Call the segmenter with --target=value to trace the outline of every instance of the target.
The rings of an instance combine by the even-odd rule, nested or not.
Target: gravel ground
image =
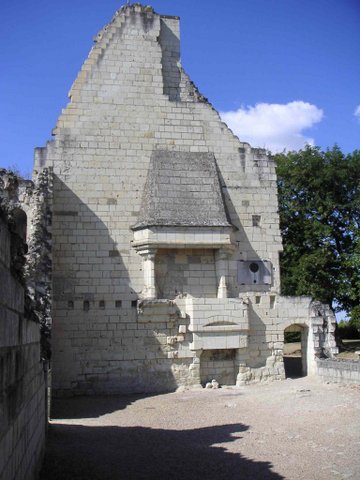
[[[94,479],[104,480],[173,479],[239,480],[244,479],[299,480],[360,479],[360,386],[344,386],[320,383],[316,378],[306,378],[238,388],[224,388],[217,390],[189,390],[161,395],[139,396],[83,397],[53,401],[53,419],[49,428],[48,442],[41,480]]]

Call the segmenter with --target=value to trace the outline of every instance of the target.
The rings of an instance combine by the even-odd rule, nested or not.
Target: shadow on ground
[[[271,471],[272,463],[255,461],[227,451],[223,446],[215,446],[241,438],[241,432],[248,430],[248,426],[241,424],[234,424],[179,431],[145,428],[141,427],[93,426],[58,424],[51,424],[49,431],[46,454],[40,480],[62,480],[66,479],[77,480],[160,480],[164,479],[181,480],[216,480],[240,480],[244,479],[255,480],[280,480],[285,478]]]
[[[116,395],[106,396],[83,396],[64,398],[53,398],[51,402],[51,411],[50,415],[52,420],[59,419],[76,419],[95,418],[121,410],[134,403],[138,400],[159,395],[155,393],[149,394]]]

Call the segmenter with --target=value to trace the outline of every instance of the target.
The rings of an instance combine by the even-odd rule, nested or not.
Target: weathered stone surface
[[[36,480],[41,464],[44,450],[46,422],[47,423],[45,377],[40,352],[40,329],[38,313],[35,309],[35,304],[29,293],[24,272],[26,245],[25,241],[26,229],[26,215],[22,208],[22,201],[31,195],[32,187],[31,182],[25,182],[12,173],[0,170],[0,279],[1,283],[0,294],[0,376],[1,380],[0,403],[0,478],[4,480],[23,479]],[[21,193],[23,183],[27,186]]]
[[[333,318],[325,309],[315,314],[309,298],[287,298],[280,295],[279,253],[282,249],[279,228],[275,166],[264,150],[254,149],[234,136],[208,101],[198,91],[180,65],[179,18],[156,14],[151,8],[136,4],[123,6],[96,38],[96,42],[70,90],[70,101],[59,117],[54,133],[54,140],[36,151],[35,172],[40,175],[44,168],[53,168],[53,196],[46,199],[52,203],[53,272],[53,387],[56,394],[157,391],[175,389],[181,385],[198,385],[214,378],[220,372],[234,384],[281,379],[285,376],[282,355],[285,328],[301,328],[307,353],[304,362],[307,373],[316,373],[315,355],[335,353],[332,328]],[[202,350],[231,350],[231,366],[205,360]],[[206,362],[206,377],[200,364]],[[188,307],[192,300],[195,310]],[[46,254],[40,264],[45,264]]]
[[[154,151],[151,158],[143,194],[139,218],[133,229],[156,226],[230,226],[225,210],[214,155],[209,153],[192,152]]]
[[[325,359],[317,359],[316,361],[317,373],[322,380],[327,382],[347,384],[360,384],[360,361]]]

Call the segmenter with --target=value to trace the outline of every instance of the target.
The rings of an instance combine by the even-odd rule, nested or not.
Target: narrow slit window
[[[270,297],[270,308],[273,309],[275,307],[275,303],[276,297],[272,295]]]
[[[253,215],[252,218],[252,225],[255,227],[259,227],[261,222],[261,216],[259,215]]]

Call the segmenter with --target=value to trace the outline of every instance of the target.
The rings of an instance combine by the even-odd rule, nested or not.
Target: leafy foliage
[[[288,343],[301,342],[301,332],[285,332],[284,335],[284,343]]]
[[[358,339],[360,338],[359,329],[355,326],[351,324],[351,321],[347,321],[343,320],[338,323],[337,328],[337,335],[341,340],[346,339]]]
[[[350,322],[349,320],[350,325],[360,331],[360,305],[358,305],[353,308],[352,309],[350,315]]]
[[[286,295],[309,295],[339,310],[345,310],[360,321],[359,301],[360,295],[360,150],[345,156],[337,146],[324,152],[317,147],[308,146],[304,150],[274,155],[277,165],[280,225],[283,237],[284,250],[281,259],[282,293]]]

